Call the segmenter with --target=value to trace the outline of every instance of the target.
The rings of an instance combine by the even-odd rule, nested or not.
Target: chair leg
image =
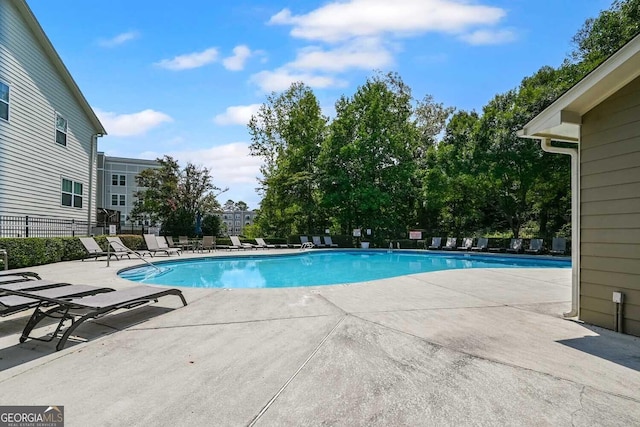
[[[84,315],[77,320],[72,320],[72,325],[67,328],[60,339],[56,346],[56,351],[63,349],[69,337],[74,330],[84,322],[92,318],[96,317],[99,313],[95,312],[91,312]]]

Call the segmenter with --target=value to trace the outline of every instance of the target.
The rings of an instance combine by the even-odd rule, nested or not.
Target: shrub
[[[7,251],[9,268],[22,268],[53,263],[63,261],[79,260],[86,257],[87,252],[78,237],[64,237],[42,238],[33,237],[35,238],[0,238],[0,249],[4,249]],[[141,249],[145,248],[142,236],[136,235],[120,235],[122,242],[128,247],[133,250]],[[94,238],[103,250],[107,250],[108,242],[105,236],[98,236]]]
[[[62,238],[2,238],[0,241],[0,248],[5,249],[8,255],[8,266],[11,268],[20,268],[57,262],[62,261],[65,251],[65,244]]]

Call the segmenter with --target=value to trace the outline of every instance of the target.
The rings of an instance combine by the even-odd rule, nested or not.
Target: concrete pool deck
[[[570,308],[570,269],[479,269],[434,272],[357,284],[302,288],[232,290],[183,288],[189,306],[183,307],[177,298],[169,296],[149,306],[113,314],[78,328],[76,334],[87,342],[70,341],[64,351],[54,352],[55,343],[17,340],[29,313],[0,319],[0,405],[64,405],[66,426],[139,425],[169,426],[314,425],[640,425],[640,339],[561,318],[561,313]],[[115,276],[118,270],[140,261],[88,261],[66,262],[30,268],[48,279],[121,288],[136,285]],[[52,328],[47,326],[34,332],[43,335]],[[284,253],[272,251],[253,251],[252,254]]]

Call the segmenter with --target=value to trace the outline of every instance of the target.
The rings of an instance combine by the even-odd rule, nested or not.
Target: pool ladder
[[[316,246],[311,242],[306,242],[302,244],[300,249],[302,252],[302,250],[314,248]]]
[[[159,271],[157,272],[162,272],[163,270],[159,267],[151,263],[144,259],[145,258],[136,252],[131,250],[125,246],[117,242],[113,242],[127,250],[127,255],[134,255],[139,259],[141,260],[149,266]],[[107,247],[107,267],[109,267],[110,263],[109,264],[110,258],[110,250],[111,246],[110,243],[113,243],[109,241],[109,245]]]

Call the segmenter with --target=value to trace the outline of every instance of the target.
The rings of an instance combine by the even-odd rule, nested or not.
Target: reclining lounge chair
[[[53,305],[59,300],[64,300],[76,297],[81,297],[100,293],[113,291],[113,289],[84,285],[72,285],[64,283],[57,283],[46,281],[30,281],[11,284],[1,287],[2,291],[5,295],[0,297],[0,316],[6,316],[17,312],[36,307],[40,307]]]
[[[446,242],[445,246],[441,248],[444,250],[456,250],[457,246],[457,238],[449,237]]]
[[[316,246],[311,242],[309,241],[307,236],[299,236],[301,244],[299,245],[295,245],[294,243],[294,247],[300,247],[300,249],[303,249],[312,248]]]
[[[60,335],[60,339],[56,346],[56,350],[61,350],[74,330],[88,320],[97,318],[120,309],[131,309],[157,300],[161,297],[168,295],[177,295],[181,300],[184,306],[188,305],[180,290],[174,288],[169,289],[143,285],[116,291],[111,291],[81,298],[67,298],[63,299],[36,297],[45,302],[55,305],[46,311],[42,310],[42,304],[37,307],[27,323],[20,339],[21,343],[29,339],[44,341],[51,341]],[[59,323],[54,334],[50,338],[31,337],[30,332],[46,317],[60,319]],[[68,320],[72,322],[62,333],[64,327],[63,323]]]
[[[177,253],[175,254],[181,255],[181,249],[177,247],[171,247],[169,244],[167,239],[171,239],[171,237],[163,236],[156,236],[156,240],[160,251],[165,251],[169,257],[172,253]]]
[[[325,247],[325,245],[323,242],[322,244],[321,237],[319,236],[312,236],[313,245],[318,248]]]
[[[526,253],[531,254],[541,254],[543,250],[543,239],[531,239],[530,241],[529,248],[525,250]]]
[[[180,250],[177,248],[169,248],[165,239],[164,244],[167,248],[162,248],[159,243],[160,236],[164,240],[164,237],[158,235],[158,239],[154,234],[144,234],[143,236],[148,250],[152,257],[157,253],[164,252],[168,257],[172,253],[176,253],[180,256]]]
[[[84,258],[82,260],[89,258],[93,258],[97,261],[97,257],[106,256],[110,259],[113,255],[117,260],[119,259],[117,254],[109,251],[103,251],[94,238],[90,237],[80,237],[79,239],[89,254]]]
[[[478,238],[477,246],[471,248],[472,251],[476,251],[480,252],[489,250],[488,249],[488,238],[487,238],[481,237],[483,238]]]
[[[136,251],[132,250],[126,246],[124,244],[119,237],[108,237],[106,238],[114,252],[122,257],[126,255],[130,259],[130,254],[134,254],[139,256],[152,255],[149,251],[144,250],[140,251]]]
[[[511,253],[519,253],[523,252],[523,240],[519,238],[513,238],[515,239],[511,239],[510,243],[509,248],[506,249],[506,252]]]
[[[216,236],[203,236],[201,244],[199,246],[199,250],[204,252],[205,248],[209,253],[211,250],[216,250],[216,240],[217,240]]]
[[[461,246],[456,249],[461,250],[468,251],[472,249],[473,243],[473,238],[468,237],[463,239],[463,242],[462,246]]]
[[[0,285],[8,283],[19,282],[24,281],[35,280],[39,280],[40,276],[33,272],[13,272],[11,273],[6,273],[0,274]]]
[[[550,254],[555,255],[564,255],[566,252],[566,239],[562,237],[554,237],[552,241],[552,249],[550,250]]]
[[[256,249],[259,248],[255,245],[248,243],[242,243],[239,238],[238,236],[229,236],[232,243],[232,247],[236,248],[245,249]]]
[[[329,236],[324,236],[324,242],[325,246],[330,247],[339,247],[338,244],[332,242],[332,238]]]
[[[259,248],[266,249],[276,248],[278,247],[274,244],[267,244],[264,240],[264,238],[255,238],[257,245]]]
[[[438,250],[442,248],[442,241],[441,243],[442,238],[440,237],[433,237],[431,243],[431,244],[428,248],[428,249],[433,250]]]

